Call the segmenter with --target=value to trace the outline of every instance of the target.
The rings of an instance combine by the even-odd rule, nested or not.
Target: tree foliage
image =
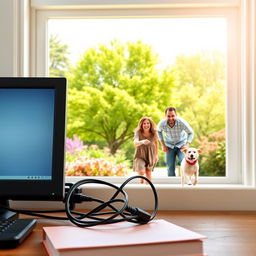
[[[150,46],[144,44],[140,41],[134,43],[128,42],[125,46],[117,41],[112,41],[109,46],[105,45],[100,45],[94,48],[88,49],[75,67],[70,72],[69,79],[70,91],[69,95],[68,135],[76,134],[84,140],[104,140],[110,148],[113,155],[127,140],[132,138],[134,129],[137,125],[139,119],[143,116],[151,116],[156,123],[157,123],[162,115],[163,110],[169,103],[171,98],[173,83],[173,78],[170,72],[166,70],[161,72],[156,69],[157,61],[157,55],[154,55]]]
[[[60,39],[58,39],[58,37],[59,36],[51,34],[53,35],[50,35],[50,51],[49,55],[50,61],[49,66],[50,76],[53,77],[62,77],[66,74],[65,73],[69,66],[69,62],[68,53],[69,55],[68,49],[68,45],[62,43]]]
[[[128,42],[124,45],[117,41],[111,41],[110,46],[104,45],[100,45],[94,48],[88,49],[77,65],[73,70],[69,78],[71,88],[75,88],[82,91],[85,86],[98,88],[101,91],[105,85],[109,85],[115,88],[123,89],[139,103],[151,104],[152,102],[156,102],[157,106],[160,108],[164,107],[171,98],[173,83],[173,78],[168,70],[159,71],[155,68],[158,63],[158,57],[152,51],[151,47],[139,41],[135,43]]]
[[[172,71],[174,75],[176,84],[175,91],[173,99],[180,115],[188,121],[195,131],[195,138],[199,139],[204,136],[207,136],[212,133],[220,130],[225,127],[225,63],[224,56],[220,53],[215,51],[211,51],[189,56],[181,56],[177,57],[176,62]]]
[[[224,56],[220,53],[215,51],[210,51],[188,56],[178,56],[172,71],[174,75],[176,86],[173,101],[177,107],[179,115],[186,119],[195,131],[195,138],[193,142],[194,146],[202,149],[203,153],[200,158],[200,175],[205,176],[225,176],[226,159],[225,134],[224,132],[225,126],[225,61]]]
[[[131,139],[133,135],[133,131],[142,115],[151,113],[154,118],[158,118],[158,109],[154,105],[150,106],[136,103],[135,99],[132,97],[124,90],[105,85],[102,91],[97,88],[87,87],[82,91],[79,91],[75,89],[70,89],[68,111],[69,109],[68,122],[68,135],[76,134],[85,141],[100,140],[105,141],[110,150],[113,155],[119,147],[129,139]]]

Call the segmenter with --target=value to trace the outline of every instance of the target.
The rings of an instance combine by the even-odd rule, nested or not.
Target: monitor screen
[[[11,199],[16,200],[58,200],[63,199],[64,193],[64,158],[65,132],[66,98],[66,78],[0,78],[0,200],[7,200]]]
[[[54,111],[54,103],[55,89],[40,89],[32,88],[10,89],[0,88],[0,118],[1,122],[0,129],[0,180],[24,180],[31,179],[52,180],[52,165],[53,143]]]

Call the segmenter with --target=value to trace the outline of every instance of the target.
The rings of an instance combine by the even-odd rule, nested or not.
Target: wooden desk
[[[255,242],[256,236],[256,212],[205,212],[183,211],[160,211],[157,215],[158,219],[162,218],[173,223],[184,227],[207,236],[209,238],[204,241],[204,249],[208,256],[256,256],[256,250]],[[32,234],[16,249],[4,250],[0,250],[0,256],[48,256],[42,242],[42,226],[67,225],[72,225],[67,221],[60,221],[44,219],[38,219],[38,223]]]

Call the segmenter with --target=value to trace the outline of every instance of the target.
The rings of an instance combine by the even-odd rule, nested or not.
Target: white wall
[[[29,76],[29,62],[30,58],[29,49],[29,8],[29,0],[0,0],[0,77],[9,76]]]
[[[17,67],[16,62],[16,33],[16,28],[15,30],[16,22],[16,0],[1,0],[0,3],[0,40],[0,76],[15,76]]]

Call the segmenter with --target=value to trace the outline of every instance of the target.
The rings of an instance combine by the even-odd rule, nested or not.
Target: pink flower
[[[67,138],[66,137],[66,142],[65,146],[66,148],[66,152],[70,153],[74,153],[75,151],[79,151],[83,149],[84,146],[82,140],[80,140],[80,138],[75,135],[74,134],[73,139]]]

